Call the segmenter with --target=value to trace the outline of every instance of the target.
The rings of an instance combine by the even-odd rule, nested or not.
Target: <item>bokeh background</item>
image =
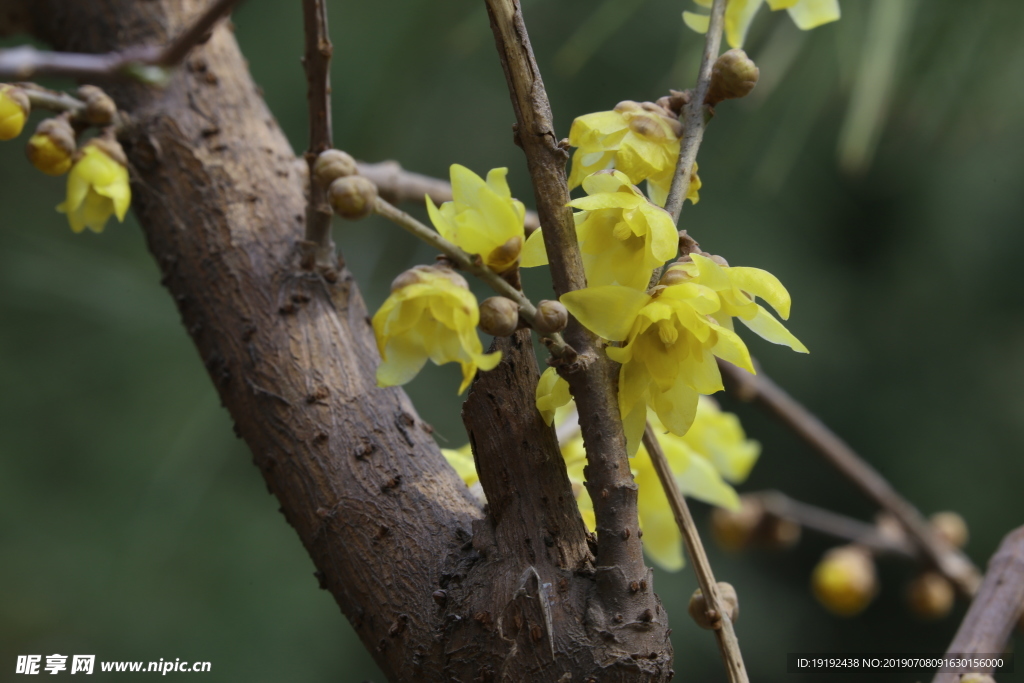
[[[721,105],[700,153],[701,202],[685,209],[682,223],[708,250],[779,275],[794,296],[793,330],[813,351],[806,358],[752,339],[750,346],[768,371],[844,436],[924,512],[958,509],[971,525],[970,556],[982,565],[1008,531],[1024,522],[1024,278],[1024,87],[1024,6],[1017,0],[842,0],[843,20],[804,34],[783,13],[760,12],[746,44],[763,77],[748,100]],[[208,659],[215,681],[382,681],[374,665],[327,594],[318,590],[313,567],[233,433],[132,218],[97,235],[73,235],[54,207],[61,199],[64,181],[40,176],[23,160],[22,139],[0,145],[0,672],[11,677],[16,654],[94,654],[104,660]],[[511,143],[513,117],[482,3],[450,0],[382,0],[374,3],[330,1],[337,143],[364,161],[398,159],[408,169],[443,177],[453,161],[480,172],[507,165],[514,194],[533,204],[522,152]],[[894,561],[881,562],[881,594],[862,616],[844,621],[817,606],[807,588],[810,569],[833,541],[809,533],[794,551],[730,555],[710,549],[717,575],[737,585],[743,605],[738,631],[753,681],[815,681],[833,677],[785,674],[786,652],[943,652],[965,608],[936,623],[919,622],[904,607],[903,590],[916,568]],[[525,13],[561,135],[576,115],[609,108],[622,99],[651,100],[694,80],[702,40],[679,21],[688,0],[525,0]],[[300,4],[247,0],[235,15],[237,35],[272,108],[296,148],[305,147],[305,105]],[[875,512],[855,490],[787,432],[752,408],[727,402],[765,451],[744,490],[772,488],[865,520]],[[335,236],[374,309],[399,271],[434,256],[392,226],[375,219],[337,226]],[[685,600],[697,584],[690,570],[656,579],[672,619],[678,681],[724,680],[714,641],[685,616]],[[444,446],[463,444],[455,368],[427,370],[407,388]],[[874,674],[876,682],[930,679],[929,672]],[[548,296],[543,272],[526,280],[534,299]]]

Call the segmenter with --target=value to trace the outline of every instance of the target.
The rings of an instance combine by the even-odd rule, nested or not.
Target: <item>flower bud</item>
[[[709,630],[714,629],[717,621],[721,618],[713,614],[705,598],[702,591],[699,587],[692,595],[689,601],[688,612],[699,627]],[[726,582],[718,582],[717,586],[721,604],[731,622],[735,622],[738,618],[739,610],[737,593],[732,585]]]
[[[401,273],[394,279],[389,290],[393,293],[400,289],[423,281],[421,274],[430,274],[444,277],[457,286],[468,290],[468,284],[464,278],[449,267],[441,265],[434,266],[418,265]]]
[[[932,571],[928,571],[921,574],[913,579],[908,586],[906,595],[909,606],[912,612],[919,617],[930,620],[940,619],[948,615],[954,604],[954,589],[951,583],[941,575]]]
[[[30,138],[26,146],[26,153],[31,163],[39,170],[51,176],[60,176],[67,172],[71,167],[76,149],[75,134],[66,116],[44,119],[37,127],[35,132]]]
[[[358,174],[358,169],[355,160],[346,152],[335,149],[330,149],[321,153],[315,161],[313,169],[315,179],[322,187],[328,187],[339,178]]]
[[[705,98],[705,104],[712,107],[725,100],[745,97],[755,86],[759,77],[759,69],[742,49],[736,48],[723,53],[714,63],[708,92]]]
[[[721,548],[730,551],[739,551],[748,545],[764,517],[763,505],[757,500],[749,496],[740,496],[740,510],[732,511],[717,507],[713,509],[711,519],[712,536]]]
[[[568,313],[564,305],[557,301],[553,300],[542,300],[537,305],[537,313],[532,327],[541,335],[549,335],[559,332],[565,328],[568,320]]]
[[[83,85],[78,90],[78,95],[85,102],[86,107],[82,114],[82,118],[88,123],[95,126],[106,126],[112,123],[117,111],[114,101],[99,87],[92,85]]]
[[[344,218],[355,220],[364,218],[373,213],[374,205],[378,195],[376,184],[360,175],[339,177],[330,184],[328,192],[328,199],[336,214]]]
[[[634,101],[629,100],[625,100],[616,105],[613,110],[620,113],[631,112],[638,112],[643,110],[640,104]]]
[[[31,109],[31,105],[27,95],[21,89],[9,84],[0,84],[0,141],[10,140],[21,134]]]
[[[664,286],[669,286],[679,284],[687,281],[691,279],[691,277],[686,271],[681,268],[669,268],[661,277],[658,284]]]
[[[967,525],[962,516],[955,512],[949,511],[934,513],[929,520],[931,527],[937,535],[955,548],[963,548],[968,541],[969,533]]]
[[[858,545],[849,545],[833,549],[827,553],[815,568],[812,575],[812,589],[815,596],[822,605],[835,614],[841,616],[854,616],[865,609],[877,592],[877,580],[874,563],[869,551]]]
[[[496,337],[510,336],[517,328],[519,319],[519,309],[517,304],[512,300],[496,295],[485,300],[479,305],[480,313],[479,326],[482,331]]]
[[[802,534],[802,526],[791,520],[773,516],[766,516],[757,533],[758,540],[766,547],[777,550],[783,550],[791,548],[799,542]]]

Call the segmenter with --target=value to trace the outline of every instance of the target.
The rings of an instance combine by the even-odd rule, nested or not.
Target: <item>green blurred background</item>
[[[926,513],[956,508],[972,526],[968,554],[983,564],[1007,532],[1024,521],[1021,483],[1024,478],[1024,281],[1017,269],[1024,251],[1024,41],[1024,6],[1017,0],[842,0],[843,20],[808,33],[798,32],[784,13],[760,12],[745,46],[761,67],[762,82],[748,100],[721,105],[700,153],[701,203],[685,208],[682,227],[732,263],[768,268],[786,283],[795,301],[790,327],[813,351],[806,358],[752,339],[751,348],[771,374],[813,408]],[[12,675],[16,654],[95,654],[103,660],[209,660],[216,681],[381,681],[381,676],[326,592],[318,591],[312,565],[232,430],[132,219],[99,235],[73,235],[53,207],[61,200],[63,181],[34,173],[22,155],[23,138],[0,146],[0,635],[0,680]],[[363,3],[330,1],[337,144],[365,161],[399,159],[408,169],[443,177],[454,161],[478,171],[508,165],[513,193],[533,204],[522,154],[512,143],[513,116],[481,2],[412,0]],[[702,39],[681,25],[686,0],[532,0],[523,4],[561,135],[576,115],[609,108],[622,99],[648,100],[693,83]],[[710,549],[718,576],[738,586],[743,611],[738,630],[752,680],[798,682],[832,678],[785,674],[786,652],[943,652],[965,607],[938,623],[923,623],[906,612],[902,593],[915,568],[883,560],[880,596],[860,618],[835,619],[815,603],[807,588],[809,571],[832,541],[808,534],[792,552],[731,555]],[[305,146],[305,107],[300,4],[248,0],[235,14],[236,33],[272,108],[296,148]],[[775,487],[803,500],[867,519],[875,512],[851,486],[777,425],[751,408],[728,403],[765,451],[744,491]],[[374,309],[399,271],[434,256],[391,225],[375,219],[336,227],[335,236]],[[678,681],[725,680],[712,636],[691,624],[684,603],[696,584],[690,570],[656,578],[672,619]],[[457,368],[429,368],[407,389],[445,446],[461,446]],[[873,674],[874,681],[926,680],[930,672]],[[543,273],[534,272],[526,283],[534,299],[548,296]]]

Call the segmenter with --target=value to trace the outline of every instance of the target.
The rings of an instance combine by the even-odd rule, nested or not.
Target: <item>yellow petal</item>
[[[566,293],[559,300],[580,323],[603,338],[615,341],[621,341],[625,339],[638,313],[652,299],[645,292],[622,286],[610,285],[599,287],[591,287]]]
[[[470,444],[468,443],[458,449],[448,449],[442,448],[441,452],[449,463],[467,486],[472,486],[479,481],[479,476],[476,470],[475,463],[471,449]]]
[[[754,17],[764,0],[730,0],[727,5],[725,15],[725,33],[730,47],[737,48],[742,46]]]
[[[526,239],[520,255],[520,266],[525,268],[546,265],[549,263],[543,238],[542,229],[538,228]]]
[[[712,353],[718,357],[732,364],[745,369],[752,373],[756,373],[747,347],[740,337],[733,331],[717,325],[711,325],[717,335],[716,343],[712,348]]]
[[[718,472],[708,460],[700,457],[692,457],[689,462],[689,467],[675,476],[682,492],[704,502],[731,510],[738,510],[740,506],[738,495],[732,487],[723,480]]]
[[[797,27],[803,30],[809,30],[821,25],[839,20],[841,14],[838,0],[800,0],[787,10]]]
[[[787,346],[800,353],[809,353],[807,347],[791,333],[777,320],[763,308],[759,307],[757,316],[750,320],[740,319],[747,327],[766,340],[778,344]]]
[[[695,419],[699,397],[696,391],[681,381],[677,381],[667,391],[657,392],[652,395],[652,406],[660,420],[667,430],[679,436],[686,434]]]
[[[771,10],[775,11],[791,7],[799,2],[799,0],[766,0]]]
[[[552,425],[556,409],[569,403],[572,399],[567,381],[559,375],[554,367],[548,367],[539,379],[536,391],[536,405],[546,424]]]
[[[784,320],[789,318],[791,305],[791,299],[787,290],[775,276],[768,272],[757,268],[741,267],[731,267],[726,270],[727,275],[734,285],[744,291],[761,298],[771,305]]]
[[[683,11],[682,15],[684,24],[697,33],[706,34],[709,28],[710,16],[687,11]]]
[[[397,386],[405,384],[417,375],[427,360],[427,353],[417,341],[407,336],[398,336],[388,340],[381,364],[378,367],[376,375],[377,382],[379,387]]]
[[[644,551],[654,564],[667,571],[677,571],[684,566],[682,538],[663,488],[645,449],[636,457],[634,464],[638,489],[638,509],[641,528],[643,532],[642,542]]]

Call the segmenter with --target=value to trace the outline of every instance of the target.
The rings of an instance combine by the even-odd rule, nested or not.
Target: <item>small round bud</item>
[[[51,176],[61,176],[71,168],[76,148],[75,133],[66,116],[44,119],[37,127],[35,132],[30,138],[26,146],[26,153],[31,163],[39,170]]]
[[[773,516],[767,516],[757,532],[758,539],[768,548],[779,550],[784,550],[794,547],[800,540],[802,533],[802,526],[791,520]]]
[[[688,613],[700,627],[709,630],[714,629],[722,616],[715,614],[708,604],[702,591],[699,587],[691,596],[688,607]],[[738,597],[734,587],[726,582],[717,582],[718,591],[722,606],[731,622],[735,622],[738,618],[739,612]]]
[[[519,309],[517,304],[513,301],[504,297],[496,296],[484,300],[479,307],[480,313],[479,326],[482,331],[493,336],[500,337],[509,336],[517,329],[519,318]]]
[[[357,175],[359,170],[355,161],[347,152],[335,149],[330,149],[321,153],[314,163],[313,172],[316,180],[322,187],[329,187],[338,178]]]
[[[551,300],[542,300],[537,305],[537,313],[532,327],[541,335],[547,335],[557,333],[564,329],[568,320],[568,313],[564,305],[557,301]]]
[[[874,597],[877,591],[877,580],[874,563],[869,551],[860,546],[849,545],[833,549],[827,553],[815,568],[812,575],[812,589],[815,596],[822,605],[835,614],[841,616],[853,616],[864,610]]]
[[[12,85],[0,83],[0,141],[10,140],[20,135],[31,110],[31,104],[28,97],[22,89]]]
[[[950,511],[934,513],[929,520],[932,528],[937,535],[955,548],[963,548],[968,541],[969,533],[966,521],[958,513]]]
[[[615,106],[613,110],[619,113],[632,112],[638,112],[643,110],[640,104],[634,101],[628,100],[620,102]]]
[[[747,496],[740,496],[740,510],[732,511],[721,508],[714,508],[711,518],[712,536],[720,547],[729,551],[739,551],[748,545],[764,518],[764,510],[762,504],[754,498]]]
[[[362,219],[373,213],[374,205],[378,195],[376,185],[371,181],[361,176],[356,175],[337,178],[330,184],[328,192],[328,200],[334,211],[341,217],[354,220]]]
[[[93,85],[84,85],[78,88],[78,95],[85,102],[86,107],[82,114],[82,118],[88,123],[95,126],[106,126],[112,123],[117,112],[116,104],[102,89]]]
[[[951,583],[938,573],[931,571],[921,574],[913,579],[908,586],[906,595],[909,606],[912,612],[923,619],[934,620],[942,618],[949,614],[954,604],[954,589]]]
[[[759,77],[759,69],[742,49],[734,48],[722,54],[714,63],[708,92],[704,103],[712,107],[725,100],[745,97],[755,86]]]

